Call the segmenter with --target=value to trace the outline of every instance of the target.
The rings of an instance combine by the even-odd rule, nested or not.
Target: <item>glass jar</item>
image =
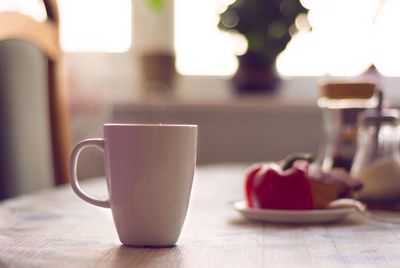
[[[325,83],[320,86],[321,96],[318,100],[318,105],[322,111],[324,131],[325,135],[318,158],[318,161],[324,171],[328,171],[334,168],[342,168],[350,172],[357,145],[357,115],[367,109],[371,109],[377,107],[377,100],[374,95],[375,91],[375,84],[367,82],[347,82],[345,83]]]
[[[392,209],[400,204],[400,171],[399,130],[399,111],[390,109],[392,110],[385,110],[380,114],[376,111],[372,111],[364,112],[359,118],[358,143],[357,151],[354,159],[354,163],[351,169],[351,175],[363,183],[363,188],[357,194],[356,198],[370,206],[370,207]]]

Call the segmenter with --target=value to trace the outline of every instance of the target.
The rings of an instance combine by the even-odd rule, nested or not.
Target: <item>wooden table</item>
[[[341,223],[316,225],[288,225],[266,224],[246,221],[232,207],[231,201],[242,199],[242,189],[244,166],[225,165],[197,168],[191,202],[185,225],[177,246],[170,248],[130,248],[122,246],[118,240],[109,210],[92,206],[78,199],[67,186],[5,201],[0,204],[0,267],[199,267],[350,267],[400,267],[400,227],[391,227],[370,223],[354,213]],[[94,179],[81,183],[84,189],[99,196],[105,194],[105,179]],[[397,213],[389,216],[400,218]]]

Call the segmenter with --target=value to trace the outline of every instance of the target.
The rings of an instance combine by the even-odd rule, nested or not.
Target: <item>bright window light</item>
[[[301,0],[309,12],[308,18],[312,28],[312,32],[300,32],[294,36],[277,60],[277,69],[280,74],[288,76],[319,76],[324,75],[353,76],[361,74],[373,63],[381,73],[387,76],[400,76],[400,38],[397,32],[397,27],[400,23],[400,0]],[[238,64],[235,55],[241,55],[247,50],[247,44],[245,38],[238,34],[234,35],[222,32],[217,27],[220,13],[234,0],[175,0],[175,45],[178,71],[185,75],[231,75],[236,71]],[[60,30],[62,48],[68,52],[123,52],[130,49],[132,40],[132,0],[58,0],[61,21]],[[30,16],[39,21],[46,19],[42,0],[0,0],[0,11],[17,11]]]
[[[316,75],[355,76],[364,72],[370,65],[372,61],[372,33],[374,28],[374,24],[379,6],[379,0],[327,0],[323,1],[313,0],[308,0],[303,4],[310,10],[308,18],[312,28],[312,32],[301,32],[294,36],[284,52],[280,55],[277,61],[277,67],[280,74],[289,76],[304,75]]]
[[[241,36],[234,36],[227,33],[222,33],[218,30],[217,25],[219,18],[218,12],[225,8],[230,1],[224,0],[175,0],[175,43],[177,67],[178,72],[185,75],[230,75],[234,73],[238,64],[235,55],[245,51],[247,43]]]
[[[132,15],[131,0],[58,0],[61,22],[61,44],[64,50],[68,52],[123,52],[128,51],[131,45],[132,23]]]
[[[130,49],[132,38],[132,7],[131,0],[57,0],[60,16],[60,33],[61,45],[64,50],[68,52],[124,52]],[[18,12],[30,16],[38,21],[42,21],[46,20],[46,15],[43,2],[42,0],[0,0],[0,11],[9,11]]]
[[[277,68],[280,75],[293,76],[319,76],[323,75],[344,76],[354,76],[362,74],[373,63],[382,74],[389,76],[400,76],[400,38],[397,32],[397,28],[400,23],[400,0],[302,0],[303,5],[309,10],[308,18],[312,28],[312,32],[300,32],[293,37],[286,49],[279,56],[277,60]],[[183,74],[198,75],[231,75],[237,70],[237,62],[234,55],[243,53],[246,48],[246,41],[239,36],[232,36],[218,30],[217,25],[219,18],[219,14],[232,0],[175,0],[176,23],[175,28],[175,41],[178,71]]]
[[[387,76],[400,76],[400,54],[399,50],[400,46],[400,37],[398,34],[398,27],[400,24],[400,18],[399,14],[400,8],[400,1],[396,0],[386,0],[385,5],[383,6],[375,24],[373,32],[372,46],[373,50],[372,59],[378,70],[383,74]]]
[[[46,15],[43,2],[42,0],[0,0],[0,12],[4,11],[13,12],[18,12],[31,17],[38,21],[43,21],[46,19]]]

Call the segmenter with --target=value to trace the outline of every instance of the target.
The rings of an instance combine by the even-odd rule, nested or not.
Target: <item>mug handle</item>
[[[70,159],[70,164],[69,168],[70,174],[70,183],[72,188],[76,195],[85,201],[93,205],[106,208],[111,208],[110,199],[103,200],[97,199],[87,194],[83,191],[79,185],[78,181],[77,170],[77,164],[79,155],[84,148],[89,147],[94,147],[98,149],[104,153],[104,139],[87,139],[81,141],[75,145],[71,152]]]

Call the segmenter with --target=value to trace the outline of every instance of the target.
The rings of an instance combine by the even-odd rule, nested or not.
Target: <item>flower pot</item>
[[[157,92],[164,93],[172,91],[174,86],[174,80],[176,75],[175,64],[175,56],[171,54],[165,53],[151,53],[147,54],[142,54],[139,59],[140,63],[141,72],[142,80],[142,85],[146,91]]]
[[[266,64],[260,56],[255,53],[247,53],[240,57],[239,58],[239,66],[237,71],[231,80],[236,91],[243,94],[250,93],[263,93],[272,92],[276,90],[279,85],[280,79],[276,71],[274,62]]]

